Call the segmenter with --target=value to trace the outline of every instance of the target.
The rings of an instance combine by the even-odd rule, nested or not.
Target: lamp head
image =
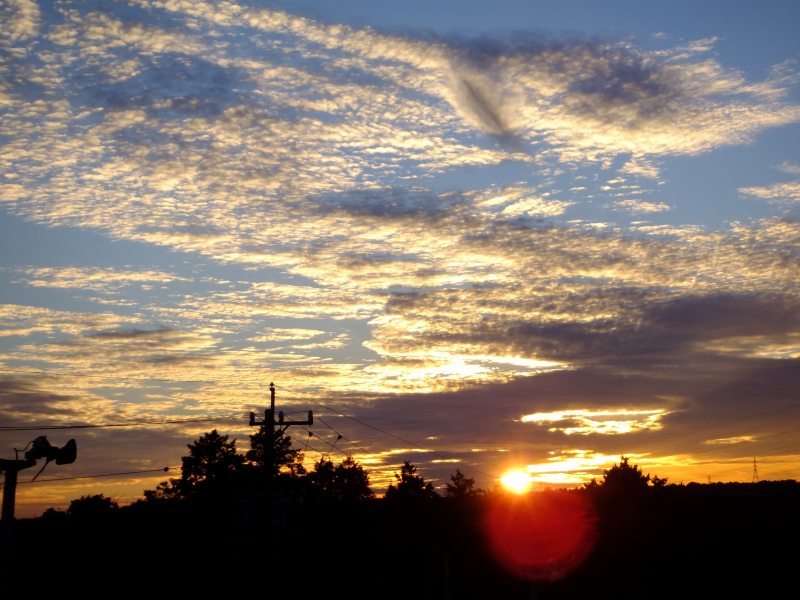
[[[30,450],[25,453],[26,460],[37,460],[45,457],[47,464],[51,461],[55,460],[56,464],[70,464],[76,460],[77,452],[77,446],[75,440],[71,439],[61,448],[54,446],[48,441],[46,436],[39,436],[32,441]]]

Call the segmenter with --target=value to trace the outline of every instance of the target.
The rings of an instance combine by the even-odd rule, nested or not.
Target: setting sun
[[[516,494],[523,494],[528,492],[532,485],[532,480],[530,476],[526,471],[519,469],[513,469],[506,472],[500,479],[500,481],[504,488],[509,491]]]

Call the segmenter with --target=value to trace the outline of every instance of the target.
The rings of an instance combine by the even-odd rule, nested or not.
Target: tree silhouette
[[[648,474],[650,485],[655,488],[662,488],[667,485],[668,477],[661,478],[656,475],[651,476]]]
[[[336,467],[336,473],[337,485],[343,499],[353,501],[366,500],[375,496],[369,486],[369,476],[362,466],[349,455]]]
[[[446,483],[446,495],[449,497],[459,498],[473,495],[477,493],[474,489],[475,480],[472,478],[467,478],[458,468],[455,473],[451,476],[451,483]]]
[[[215,429],[208,433],[204,434],[193,443],[188,445],[190,455],[182,457],[182,472],[179,486],[183,495],[189,495],[193,493],[215,491],[222,491],[225,486],[230,484],[244,463],[244,457],[236,452],[236,440],[228,441],[228,436],[220,435]]]
[[[182,494],[181,483],[181,479],[171,478],[170,479],[160,482],[154,490],[144,490],[143,494],[146,502],[151,502],[173,500],[180,498]]]
[[[619,463],[604,471],[603,478],[602,487],[608,489],[624,491],[627,490],[634,490],[647,488],[650,478],[649,474],[645,476],[641,469],[636,465],[630,465],[629,458],[622,455]]]
[[[68,512],[57,509],[53,507],[50,507],[44,511],[42,515],[42,519],[49,520],[62,520],[68,517]]]
[[[269,446],[269,432],[262,425],[255,434],[250,436],[251,447],[244,456],[237,452],[235,439],[230,441],[228,436],[219,434],[216,429],[204,434],[188,446],[190,455],[182,457],[181,477],[162,481],[154,490],[144,490],[145,502],[161,502],[211,493],[215,495],[225,494],[234,495],[252,487],[255,475],[268,474],[268,480],[273,480],[283,471],[294,477],[306,474],[302,464],[303,452],[291,448],[291,439],[281,432],[276,432]]]
[[[314,466],[314,470],[307,475],[311,488],[319,498],[331,501],[352,503],[366,500],[375,496],[369,486],[369,479],[367,474],[364,470],[351,456],[347,456],[342,462],[335,466],[330,460],[321,459]]]
[[[322,457],[319,461],[315,463],[312,471],[308,473],[307,478],[311,487],[319,496],[324,497],[332,494],[335,483],[335,467],[332,461]]]
[[[71,501],[67,511],[70,516],[78,518],[94,518],[107,515],[119,508],[118,504],[112,499],[101,494],[95,495],[87,495]]]
[[[587,491],[608,499],[631,499],[642,496],[649,488],[666,488],[667,478],[661,478],[656,475],[644,474],[639,466],[631,464],[629,458],[622,455],[619,463],[604,471],[602,481],[593,479],[583,486]]]
[[[303,466],[303,451],[291,448],[291,438],[279,431],[273,433],[269,430],[267,425],[262,424],[256,433],[250,436],[251,449],[246,453],[247,460],[254,464],[271,478],[275,478],[282,470],[287,472],[293,476],[305,475],[305,470]]]
[[[429,499],[438,497],[431,482],[426,482],[422,476],[416,474],[417,467],[408,461],[405,461],[401,468],[400,474],[396,473],[394,475],[397,485],[390,484],[385,495],[387,499],[403,500],[408,499]]]

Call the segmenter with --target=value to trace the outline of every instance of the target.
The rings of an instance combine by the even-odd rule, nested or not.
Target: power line
[[[798,410],[797,405],[788,405],[780,407],[727,419],[719,420],[713,422],[673,431],[664,431],[649,435],[646,441],[660,440],[675,437],[679,437],[690,433],[721,428],[722,426],[740,422],[756,421],[762,417]]]
[[[390,437],[424,450],[429,450],[422,446],[385,430],[379,427],[366,422],[351,415],[344,414],[320,402],[306,399],[308,401],[319,406],[340,417],[347,418],[352,420],[362,425],[370,428]],[[275,386],[279,387],[285,391],[291,391],[281,386]]]
[[[320,450],[309,444],[305,444],[307,448],[314,452],[318,453],[323,460],[326,456],[330,455],[330,451],[325,452]],[[335,450],[341,453],[345,456],[347,456],[346,452],[340,449],[333,447],[332,446],[331,450]],[[300,444],[300,440],[288,434],[287,435],[288,438]]]
[[[55,430],[80,429],[101,428],[127,427],[172,424],[194,423],[205,422],[220,422],[237,418],[241,415],[234,415],[227,417],[208,417],[185,419],[172,419],[157,421],[147,421],[116,423],[94,424],[56,425],[26,426],[0,426],[0,432],[5,431],[32,431]]]
[[[779,448],[784,447],[796,449],[798,445],[794,441],[788,444],[779,442],[779,436],[794,433],[795,429],[774,432],[768,431],[773,422],[764,422],[765,417],[796,411],[798,406],[786,405],[780,407],[718,421],[671,431],[649,434],[634,441],[629,440],[626,444],[629,451],[643,448],[652,453],[654,444],[658,452],[663,453],[681,449],[694,458],[701,455],[722,454],[723,456],[716,460],[698,461],[692,465],[707,464],[724,464],[729,460],[747,460],[742,457],[730,457],[725,455],[746,448],[757,449],[763,454],[768,447]],[[730,425],[736,423],[753,423],[747,426],[748,434],[764,430],[767,434],[765,438],[752,440],[752,444],[738,448],[731,448],[724,445],[708,444],[703,446],[686,448],[698,444],[697,440],[692,438],[692,434],[704,431],[724,429],[726,425]],[[660,444],[661,440],[670,440],[665,444]],[[658,467],[655,461],[651,466]],[[672,465],[663,465],[668,468]]]
[[[672,438],[684,438],[688,435],[706,430],[713,430],[737,423],[756,422],[761,419],[783,413],[790,413],[797,410],[797,405],[785,405],[779,407],[744,415],[692,427],[688,427],[677,431],[666,431],[647,435],[645,438],[629,443],[634,446],[658,442]],[[345,414],[323,403],[306,398],[304,399],[323,408],[340,417],[349,419],[378,432],[430,453],[442,459],[449,458],[436,451],[428,449],[414,442],[351,415]],[[692,454],[711,452],[719,449],[712,447],[694,450]],[[492,478],[492,476],[482,470],[470,465],[471,469],[485,476]],[[682,445],[686,443],[682,440],[677,440],[670,445]],[[282,386],[276,386],[292,394],[299,395],[294,392]],[[334,432],[339,433],[331,427]]]
[[[628,452],[645,449],[649,452],[657,451],[662,455],[677,451],[695,456],[712,454],[729,455],[732,451],[736,451],[746,448],[758,449],[759,454],[764,454],[765,448],[774,447],[776,443],[780,446],[793,447],[800,450],[800,444],[793,438],[791,443],[780,444],[781,436],[792,435],[796,437],[796,427],[790,430],[772,431],[768,428],[775,424],[771,423],[749,428],[745,431],[749,434],[765,433],[760,437],[755,437],[751,440],[743,441],[738,444],[712,444],[692,438],[690,434],[708,427],[687,428],[679,433],[687,439],[678,439],[674,433],[667,436],[654,436],[640,439],[635,442],[627,442],[626,448]],[[659,442],[667,437],[671,438],[669,442],[665,444],[650,442]]]
[[[350,419],[355,422],[379,432],[387,436],[398,440],[404,443],[434,455],[443,460],[450,460],[450,457],[444,455],[437,451],[425,447],[412,441],[392,433],[384,429],[366,422],[356,417],[342,413],[320,402],[312,400],[306,398],[305,400],[321,407],[340,417]],[[471,465],[470,468],[474,471],[493,480],[494,476],[486,472]],[[275,385],[279,388],[292,394],[296,394],[284,387]]]
[[[353,416],[342,413],[320,402],[306,399],[306,400],[323,408],[340,417],[347,418],[381,433],[415,447],[419,449],[427,451],[440,457],[441,458],[448,458],[432,450],[431,450],[412,441],[399,436],[379,427],[366,422]],[[281,386],[276,386],[286,391],[290,391]]]
[[[353,446],[362,452],[366,454],[371,454],[371,452],[367,450],[355,442],[351,440],[342,434],[331,426],[325,421],[321,417],[317,417],[317,420],[339,436],[340,436]]]
[[[168,472],[171,467],[166,467],[156,469],[144,470],[121,472],[90,475],[77,476],[41,479],[19,482],[19,485],[35,483],[42,483],[60,481],[83,479],[105,477],[127,475],[162,472]]]
[[[321,452],[313,447],[309,445],[312,450],[316,452],[320,452],[323,456],[327,455],[329,456],[334,450],[339,453],[348,458],[349,454],[345,451],[335,446],[335,442],[330,442],[318,436],[315,436],[322,441],[330,446],[329,450],[325,452]],[[312,433],[306,427],[300,427],[308,433]]]
[[[175,383],[176,381],[180,383],[208,383],[212,381],[211,379],[177,379],[166,377],[157,377],[145,375],[137,375],[113,373],[83,373],[77,374],[73,372],[53,370],[12,369],[3,372],[0,376],[8,378],[12,378],[17,377],[21,378],[36,375],[54,379],[59,377],[63,378],[84,379],[97,379],[107,381],[131,380],[135,381],[144,382]],[[106,386],[94,386],[97,387],[108,387]],[[7,364],[5,368],[9,368]]]

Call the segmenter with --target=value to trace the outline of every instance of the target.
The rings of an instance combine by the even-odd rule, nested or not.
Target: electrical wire
[[[140,427],[177,424],[227,421],[241,417],[238,413],[227,416],[180,419],[168,419],[157,421],[140,421],[120,423],[25,426],[0,426],[0,432],[37,431],[106,428]],[[646,440],[637,441],[635,445],[685,436],[691,433],[718,428],[735,423],[748,422],[754,423],[764,417],[778,414],[797,409],[796,405],[777,408],[676,431],[658,433],[654,435],[648,435]],[[321,407],[336,416],[348,419],[360,425],[446,460],[449,458],[442,453],[424,447],[417,443],[353,416],[341,412],[321,402],[304,398],[302,399]],[[321,452],[308,444],[313,433],[307,429],[303,428],[309,435],[304,446],[324,457],[334,450],[348,457],[349,454],[335,445],[342,438],[365,454],[372,453],[341,433],[319,416],[317,420],[337,435],[337,440],[333,442],[318,438],[331,446],[328,452]],[[161,471],[163,470],[136,471],[62,478],[51,478],[38,480],[34,483],[143,473]],[[789,447],[778,439],[762,440],[766,446]],[[695,450],[692,454],[705,454],[721,449],[710,447]],[[492,475],[470,465],[470,469],[492,479]],[[283,386],[275,386],[299,398],[299,395]],[[662,446],[666,448],[674,445],[686,443],[677,441]],[[792,432],[790,431],[777,432],[777,437]],[[293,411],[285,414],[303,413],[307,411]],[[29,481],[19,483],[33,483]]]
[[[50,478],[37,480],[21,481],[17,485],[36,483],[34,484],[61,481],[83,479],[116,476],[161,472],[167,472],[172,468],[177,468],[175,467],[166,467],[156,469],[144,470],[121,472],[98,474],[91,475],[75,476],[55,478]]]
[[[698,426],[685,428],[674,431],[665,431],[649,435],[647,439],[648,442],[683,436],[689,433],[719,428],[724,425],[742,422],[755,421],[762,417],[780,414],[789,411],[798,410],[798,406],[792,405],[788,405],[764,411],[717,421]]]
[[[800,451],[800,442],[781,443],[781,437],[788,435],[796,435],[796,429],[776,431],[771,431],[768,423],[759,427],[747,427],[747,434],[753,435],[754,439],[739,444],[735,447],[724,444],[712,444],[694,439],[678,439],[674,436],[670,436],[672,438],[667,444],[654,443],[664,438],[649,437],[627,442],[627,446],[622,454],[636,454],[638,450],[646,448],[651,452],[656,451],[662,455],[674,452],[690,454],[694,456],[719,454],[727,457],[733,451],[748,449],[747,455],[762,454],[777,443],[779,447],[788,447],[793,446]],[[690,428],[680,433],[686,438],[701,428]],[[764,436],[754,437],[763,431]]]
[[[333,450],[339,453],[346,457],[351,456],[347,452],[339,448],[335,447],[335,442],[332,443],[318,436],[314,436],[330,446],[329,450],[325,452],[321,452],[312,446],[308,446],[313,450],[311,451],[320,452],[323,456],[330,455]],[[309,433],[313,433],[304,427],[300,427],[305,431]]]
[[[305,398],[304,400],[319,406],[340,417],[349,419],[389,437],[396,439],[404,443],[434,455],[443,460],[450,460],[450,457],[412,441],[392,433],[384,429],[366,422],[356,417],[342,413],[320,402]],[[482,470],[470,465],[470,469],[493,480],[494,476]],[[294,395],[298,394],[282,386],[275,385],[275,387]]]
[[[652,452],[654,442],[659,453],[663,455],[676,451],[688,454],[693,458],[706,456],[708,460],[693,461],[691,466],[736,464],[737,460],[745,465],[750,464],[750,458],[754,455],[763,455],[768,452],[773,453],[777,450],[799,450],[797,441],[784,441],[784,436],[796,434],[796,428],[786,430],[770,431],[772,423],[765,423],[763,418],[796,410],[797,406],[784,406],[768,410],[675,431],[652,434],[634,441],[628,441],[626,450],[620,454],[635,453],[641,447],[646,447]],[[754,423],[745,427],[748,434],[766,433],[765,437],[755,439],[748,443],[737,448],[732,448],[721,445],[709,444],[699,447],[693,447],[700,442],[692,438],[693,433],[719,429],[733,423]],[[712,468],[715,476],[742,470],[746,467],[717,471]],[[732,451],[743,451],[747,449],[746,456],[729,456]],[[656,443],[663,440],[669,440],[666,444]],[[716,459],[712,458],[714,454],[723,455]],[[692,447],[687,451],[687,444]],[[668,468],[675,465],[664,465]],[[657,463],[650,466],[658,467]]]
[[[53,370],[13,369],[0,374],[4,378],[17,378],[29,377],[33,375],[38,375],[47,378],[66,378],[95,379],[107,381],[118,381],[122,379],[130,381],[144,382],[175,383],[175,379],[164,377],[155,377],[147,375],[135,376],[128,375],[120,377],[118,374],[108,373],[84,373],[76,374],[72,372]],[[195,383],[210,383],[211,379],[181,379],[177,382],[186,384]],[[93,387],[105,387],[107,386],[98,385]]]
[[[227,417],[208,417],[184,419],[170,419],[158,421],[147,421],[116,423],[92,424],[58,425],[24,426],[0,426],[0,432],[7,431],[34,431],[57,430],[80,429],[107,428],[116,428],[160,425],[208,422],[223,422],[242,416],[238,414]]]
[[[393,438],[420,449],[430,452],[443,458],[447,458],[443,455],[439,455],[436,451],[431,450],[412,441],[399,436],[379,427],[366,422],[351,415],[344,414],[320,402],[308,399],[305,400],[321,407],[340,417],[349,419],[362,425],[368,427],[385,435]],[[274,386],[285,391],[293,392],[281,386]]]
[[[329,452],[324,452],[314,447],[315,446],[308,445],[308,448],[312,451],[320,455],[321,459],[325,459],[325,457],[329,455]],[[287,433],[287,437],[293,441],[300,443],[297,439],[288,434]],[[335,449],[339,452],[346,456],[349,456],[345,452],[339,449]]]
[[[706,424],[674,431],[661,432],[654,435],[648,435],[647,438],[636,442],[636,445],[645,443],[649,444],[672,438],[678,438],[697,432],[717,429],[726,425],[738,423],[755,422],[763,418],[798,410],[797,405],[785,405],[783,406]],[[321,407],[337,416],[348,419],[388,436],[435,455],[442,459],[447,459],[447,457],[438,452],[426,448],[412,441],[350,415],[345,414],[325,404],[305,397],[304,400]],[[489,474],[471,465],[471,469],[487,477],[493,477]],[[276,387],[296,396],[300,395],[282,386],[275,385]],[[696,453],[713,452],[717,448],[699,449]],[[677,440],[667,444],[666,447],[685,443]],[[334,428],[330,427],[334,432],[338,433]]]
[[[371,454],[371,452],[367,450],[358,444],[348,438],[335,429],[320,417],[317,417],[317,420],[330,429],[339,436],[344,439],[349,443],[362,452],[366,454]]]

